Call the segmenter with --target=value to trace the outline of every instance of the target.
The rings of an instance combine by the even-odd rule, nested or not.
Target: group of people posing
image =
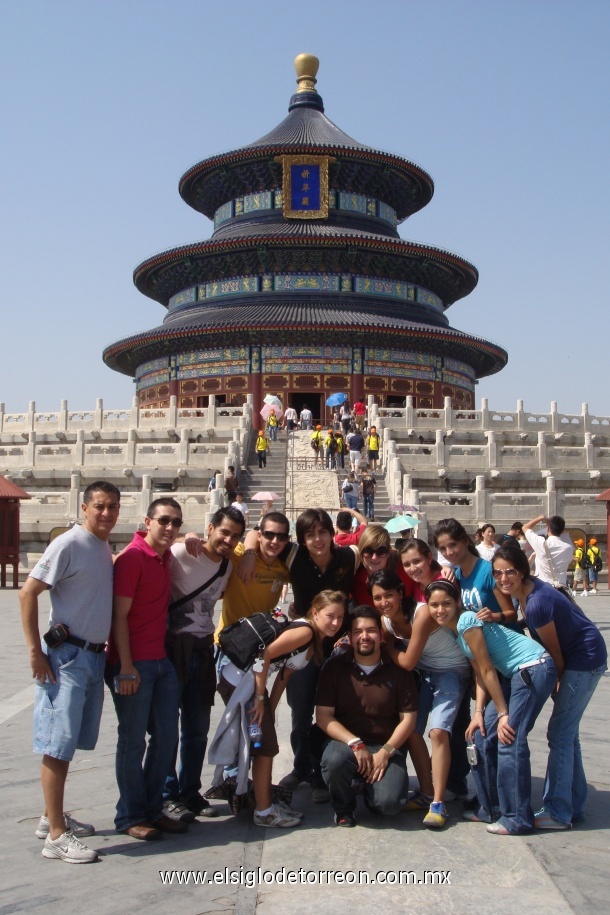
[[[425,826],[439,829],[447,820],[446,791],[465,797],[469,767],[474,777],[477,799],[463,814],[497,834],[521,834],[536,828],[566,829],[584,816],[586,785],[578,737],[579,721],[606,666],[606,648],[600,633],[575,604],[551,585],[531,575],[528,559],[517,544],[502,546],[490,562],[479,556],[462,526],[452,518],[436,525],[433,540],[445,564],[441,566],[425,541],[413,539],[394,550],[387,531],[379,524],[364,525],[356,545],[337,545],[331,517],[322,509],[308,509],[297,518],[295,543],[286,516],[274,510],[264,515],[257,530],[246,533],[243,514],[230,506],[214,513],[204,537],[178,538],[183,519],[179,503],[169,497],[155,500],[148,508],[143,527],[113,564],[108,539],[119,513],[120,492],[102,480],[84,491],[83,523],[52,542],[20,591],[23,623],[36,685],[34,751],[42,755],[41,777],[45,806],[35,834],[45,841],[42,855],[75,863],[94,861],[97,853],[81,841],[95,830],[64,813],[64,786],[74,750],[95,747],[102,708],[104,679],[112,693],[118,725],[116,829],[144,842],[186,830],[194,818],[217,813],[202,792],[201,776],[216,691],[227,705],[208,755],[217,768],[211,798],[228,782],[241,794],[247,792],[251,760],[255,826],[298,827],[304,814],[286,803],[286,793],[307,783],[315,803],[330,800],[338,827],[354,827],[358,795],[374,813],[392,815],[404,809],[423,812]],[[287,582],[292,586],[291,622],[265,649],[252,669],[242,670],[213,647],[225,626],[274,609]],[[533,814],[527,736],[550,694],[555,697],[548,731],[549,755],[542,810]],[[291,712],[292,771],[273,789],[272,766],[278,751],[275,712],[284,689]],[[51,589],[51,625],[41,644],[38,623],[38,595]],[[407,753],[411,756],[419,788],[408,796]],[[249,724],[261,725],[262,733],[251,747],[243,738]],[[222,598],[222,611],[215,631],[214,608]],[[241,728],[227,726],[241,715]],[[477,699],[471,715],[473,682]]]

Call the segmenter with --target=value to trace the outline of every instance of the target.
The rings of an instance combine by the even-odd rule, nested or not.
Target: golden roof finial
[[[303,53],[295,57],[294,64],[297,78],[298,88],[296,92],[315,91],[316,77],[319,66],[319,60],[315,55]]]

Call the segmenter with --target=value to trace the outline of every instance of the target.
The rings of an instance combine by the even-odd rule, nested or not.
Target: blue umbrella
[[[337,406],[345,402],[347,398],[347,394],[337,393],[333,393],[328,397],[326,401],[326,405],[330,407]]]

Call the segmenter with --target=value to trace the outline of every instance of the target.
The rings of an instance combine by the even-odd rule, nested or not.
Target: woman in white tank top
[[[412,618],[412,636],[406,648],[389,647],[389,653],[394,663],[408,670],[418,669],[421,676],[418,716],[415,730],[408,744],[420,783],[419,792],[409,801],[412,810],[429,808],[423,824],[431,828],[442,828],[447,818],[444,797],[451,759],[450,746],[450,735],[462,699],[470,681],[470,669],[452,634],[433,620],[425,602],[415,605]],[[369,581],[373,603],[382,614],[386,631],[394,633],[396,625],[400,626],[404,613],[402,605],[402,585],[397,576],[386,571],[374,574]],[[428,754],[424,737],[427,725],[432,747],[432,760]],[[435,578],[435,572],[429,567],[424,577]],[[430,566],[431,556],[426,560]]]
[[[342,625],[345,611],[346,596],[343,592],[326,590],[317,595],[305,617],[294,621],[272,642],[265,649],[261,660],[253,666],[255,683],[251,720],[259,725],[263,730],[262,747],[269,744],[277,746],[274,719],[277,706],[288,681],[293,672],[305,666],[313,656],[317,663],[322,663],[322,640],[326,637],[336,637]],[[302,815],[296,811],[277,811],[272,803],[271,794],[273,756],[262,753],[255,757],[257,765],[252,769],[256,806],[254,820],[257,825],[297,825]],[[274,682],[270,696],[267,690],[268,675],[276,671],[280,671]],[[282,823],[282,813],[288,816],[288,823]],[[278,822],[271,822],[275,817]]]

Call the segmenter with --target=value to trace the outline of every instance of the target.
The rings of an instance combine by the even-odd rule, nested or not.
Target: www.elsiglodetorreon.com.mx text
[[[226,868],[214,871],[200,870],[175,870],[159,871],[161,883],[166,886],[191,885],[230,885],[250,888],[261,885],[419,885],[451,885],[451,871],[437,870],[419,872],[406,870],[369,872],[365,870],[309,870],[302,868],[293,869],[284,867],[277,869],[264,869],[259,867],[254,869],[236,868]]]

